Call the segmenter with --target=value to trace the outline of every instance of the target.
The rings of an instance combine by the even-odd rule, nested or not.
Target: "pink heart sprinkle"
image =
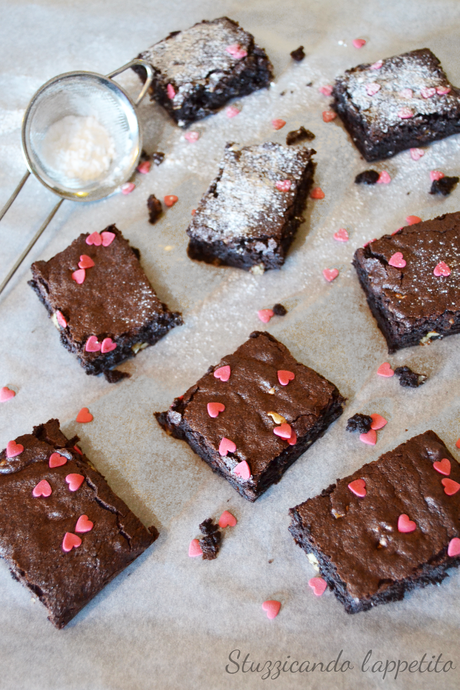
[[[277,616],[279,612],[281,607],[281,603],[277,601],[273,600],[269,600],[262,603],[262,608],[266,613],[268,619],[273,619]]]
[[[72,533],[66,532],[62,544],[62,549],[66,552],[70,552],[74,548],[78,548],[82,542],[81,538],[76,535]]]
[[[49,497],[52,492],[52,488],[47,480],[41,480],[33,489],[32,493],[34,497]]]
[[[97,352],[101,350],[101,343],[99,343],[96,336],[92,335],[93,336],[90,336],[86,342],[85,346],[85,350],[88,352]]]
[[[384,363],[380,365],[377,371],[377,375],[384,377],[392,377],[394,374],[394,370],[393,370],[388,362],[384,362]]]
[[[93,420],[93,416],[89,411],[87,407],[83,407],[79,412],[77,415],[76,420],[77,423],[89,423]]]
[[[244,49],[238,44],[233,44],[226,47],[226,50],[229,54],[237,59],[241,59],[247,56],[247,51]]]
[[[121,186],[121,190],[122,194],[127,195],[131,193],[135,188],[135,184],[131,182],[126,182]]]
[[[385,171],[381,171],[379,177],[377,181],[377,184],[388,184],[391,182],[391,178],[387,171],[383,170]]]
[[[378,60],[377,62],[373,63],[370,67],[370,69],[375,70],[381,69],[381,68],[383,65],[383,60]]]
[[[376,431],[382,429],[387,424],[387,420],[382,416],[376,413],[370,415],[373,421],[372,421],[371,425],[371,429]]]
[[[456,494],[460,489],[460,484],[451,479],[447,478],[443,478],[441,481],[444,487],[444,491],[446,495],[450,496]]]
[[[410,99],[413,97],[413,91],[409,88],[404,88],[406,89],[402,89],[399,93],[399,95],[401,98]]]
[[[111,338],[107,337],[102,341],[101,348],[101,353],[105,354],[106,353],[113,351],[117,347],[117,343],[113,342]]]
[[[402,533],[410,533],[416,530],[416,524],[414,521],[410,520],[407,514],[401,514],[398,519],[398,531]]]
[[[403,257],[403,254],[400,252],[395,252],[390,258],[388,262],[389,265],[398,268],[403,268],[406,266],[406,262]]]
[[[243,461],[236,465],[236,466],[233,470],[234,474],[241,477],[244,481],[247,481],[251,476],[251,472],[248,463],[245,461]]]
[[[335,268],[331,268],[333,269],[324,269],[322,272],[325,279],[329,282],[331,282],[336,279],[339,274],[339,270]]]
[[[170,84],[168,84],[166,89],[167,91],[168,98],[171,100],[175,98],[176,93],[173,86]]]
[[[457,448],[460,448],[460,437],[456,442],[456,444],[455,444]]]
[[[451,464],[449,460],[450,459],[444,458],[440,461],[437,461],[433,463],[433,468],[438,472],[446,476],[450,475],[451,469]]]
[[[81,284],[84,282],[86,275],[85,269],[81,269],[74,271],[72,274],[72,278],[77,284]]]
[[[190,542],[188,554],[190,558],[191,557],[197,557],[202,555],[202,550],[198,539],[194,539]]]
[[[60,454],[56,452],[52,453],[49,459],[49,466],[50,468],[54,468],[62,466],[66,464],[67,462],[67,458]]]
[[[65,318],[62,313],[58,310],[55,313],[57,323],[61,328],[65,328],[67,326],[67,322]]]
[[[411,158],[415,161],[417,161],[422,157],[424,156],[424,150],[419,148],[411,148],[410,151]]]
[[[381,85],[375,82],[366,85],[366,91],[369,96],[373,96],[374,95],[381,89]]]
[[[231,369],[229,365],[226,365],[219,368],[214,371],[214,377],[222,381],[222,382],[226,382],[229,380],[231,373]]]
[[[365,497],[367,492],[365,487],[366,487],[365,480],[361,479],[356,479],[348,484],[348,488],[358,497]]]
[[[270,320],[274,315],[274,311],[271,309],[263,309],[258,311],[258,318],[264,323],[268,323]]]
[[[449,267],[445,262],[441,261],[436,266],[433,271],[434,275],[438,277],[440,276],[444,276],[446,277],[450,275],[451,271]]]
[[[199,132],[195,131],[190,131],[185,133],[184,137],[188,142],[193,143],[197,141],[200,137],[200,136]]]
[[[223,437],[220,442],[219,447],[219,454],[222,456],[227,456],[228,452],[234,453],[236,450],[236,444],[232,441],[229,439],[225,437]]]
[[[278,370],[277,373],[279,383],[283,386],[287,386],[288,385],[290,381],[295,379],[295,375],[293,372],[286,370]]]
[[[436,93],[439,95],[443,95],[447,94],[451,92],[451,88],[449,87],[437,87],[436,89]]]
[[[324,85],[319,88],[319,92],[328,97],[332,95],[333,87],[332,85]]]
[[[422,97],[426,99],[430,98],[436,94],[436,88],[430,87],[423,87],[420,92]]]
[[[400,233],[400,232],[403,228],[403,226],[399,228],[398,229],[391,233],[391,235],[395,235]]]
[[[83,513],[78,519],[75,528],[75,532],[84,533],[91,531],[94,526],[94,522],[90,521],[87,515]]]
[[[330,122],[336,118],[338,114],[333,111],[323,111],[322,114],[323,121],[326,123]]]
[[[450,557],[454,557],[460,555],[460,539],[456,537],[454,537],[450,542],[448,548],[448,556]]]
[[[363,245],[365,247],[376,241],[376,238],[372,238],[374,239],[370,240]]]
[[[101,233],[102,245],[102,246],[107,247],[112,243],[115,238],[115,233],[113,233],[109,231],[105,231]]]
[[[376,431],[371,428],[370,432],[360,434],[360,440],[364,443],[368,445],[375,445],[377,440],[377,438]]]
[[[137,171],[142,174],[147,174],[150,172],[151,166],[151,161],[144,161],[137,167]]]
[[[239,115],[240,111],[236,106],[229,106],[226,110],[226,115],[228,118],[232,118],[238,115]]]
[[[349,240],[349,236],[347,230],[344,228],[340,228],[333,236],[335,240],[343,242],[347,242]]]
[[[310,198],[320,200],[325,198],[325,194],[322,190],[321,188],[317,187],[313,188],[310,194]]]
[[[12,398],[16,395],[15,391],[11,390],[6,386],[0,389],[0,402],[5,402]]]
[[[352,43],[353,45],[356,49],[360,49],[364,46],[366,45],[366,41],[363,39],[353,39]]]
[[[279,426],[273,429],[273,433],[281,438],[288,440],[290,439],[292,434],[292,430],[291,426],[287,423],[284,423]]]
[[[406,221],[408,225],[411,225],[420,223],[423,220],[419,217],[414,215],[410,215],[406,217]]]
[[[167,207],[171,207],[178,201],[178,197],[175,195],[168,195],[164,196],[164,202]]]
[[[68,483],[70,491],[74,492],[78,490],[82,484],[84,480],[84,476],[76,473],[71,473],[65,477],[65,481]]]
[[[23,452],[24,448],[22,445],[13,440],[14,441],[10,441],[7,443],[6,452],[6,457],[9,459],[17,456]]]
[[[431,181],[433,181],[441,179],[445,177],[445,174],[440,171],[432,170],[430,173],[430,177]]]
[[[74,449],[79,455],[83,455],[83,453],[77,445],[74,445]]]
[[[86,239],[86,243],[89,245],[100,246],[102,243],[101,235],[97,232],[96,231],[88,235]]]
[[[411,118],[415,115],[414,114],[410,108],[408,108],[404,107],[399,110],[397,114],[400,119],[407,119]]]
[[[78,265],[80,269],[85,269],[89,268],[94,267],[95,264],[93,260],[87,255],[80,255],[80,260]]]
[[[289,180],[280,180],[275,183],[276,188],[280,191],[285,192],[289,191],[291,188],[291,181]]]
[[[272,124],[273,129],[278,130],[282,129],[286,124],[286,121],[285,121],[281,119],[273,119],[271,124]]]
[[[215,418],[217,418],[219,414],[220,413],[225,411],[225,405],[219,402],[209,402],[211,403],[207,403],[207,411],[210,417]]]
[[[224,511],[220,517],[218,523],[220,528],[224,529],[228,526],[233,527],[237,524],[237,519],[228,511]]]
[[[308,584],[311,588],[316,596],[321,596],[325,591],[327,587],[327,583],[323,578],[319,577],[314,577],[309,580]]]

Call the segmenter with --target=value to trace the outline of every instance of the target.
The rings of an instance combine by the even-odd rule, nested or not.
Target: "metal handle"
[[[20,182],[13,193],[8,200],[0,212],[0,222],[4,216],[17,197],[22,188],[30,175],[28,170],[24,175]]]
[[[154,72],[152,66],[147,61],[140,59],[135,59],[125,65],[110,73],[105,76],[110,79],[115,76],[131,68],[135,65],[139,65],[145,69],[147,74],[147,78],[139,95],[133,104],[136,106],[140,103],[146,94],[153,80],[154,76]]]

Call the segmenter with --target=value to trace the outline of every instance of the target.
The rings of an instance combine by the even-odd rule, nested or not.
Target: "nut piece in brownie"
[[[138,250],[134,249],[115,226],[111,224],[102,233],[82,234],[71,245],[48,261],[37,261],[31,267],[33,278],[29,283],[45,306],[55,326],[59,329],[62,344],[71,352],[75,353],[87,374],[98,374],[109,370],[146,347],[154,344],[172,328],[183,323],[180,314],[172,312],[157,297],[140,264]]]
[[[257,46],[252,35],[239,27],[238,23],[224,16],[212,21],[203,21],[186,30],[173,32],[163,40],[137,56],[153,65],[154,77],[150,90],[151,98],[159,102],[180,126],[185,126],[218,110],[231,98],[244,96],[264,87],[268,87],[273,76],[271,64],[264,50]],[[134,71],[145,81],[145,70],[135,66]]]
[[[217,265],[224,264],[259,273],[271,268],[281,268],[298,227],[303,220],[302,215],[308,193],[312,184],[315,165],[311,159],[315,151],[304,148],[292,149],[276,143],[268,142],[264,144],[239,148],[233,144],[227,145],[219,173],[203,197],[187,230],[190,239],[188,250],[189,257]]]
[[[446,569],[460,564],[460,468],[439,437],[432,431],[426,431],[362,467],[352,475],[337,481],[320,494],[290,510],[292,521],[289,529],[297,544],[317,559],[321,574],[348,613],[356,613],[380,604],[402,599],[407,591],[433,583],[439,583],[447,576]]]
[[[169,410],[155,415],[161,426],[175,437],[186,441],[195,452],[219,474],[226,478],[241,495],[251,501],[255,500],[273,484],[279,481],[286,470],[328,427],[342,412],[343,398],[336,387],[322,376],[294,359],[286,347],[267,332],[254,332],[247,341],[232,354],[225,357],[182,396],[175,399]]]
[[[35,427],[32,434],[23,435],[8,443],[7,448],[0,453],[0,552],[14,577],[31,590],[48,609],[50,621],[58,628],[62,628],[119,573],[141,554],[159,535],[154,527],[147,529],[122,501],[112,491],[104,478],[75,447],[78,437],[69,440],[60,430],[58,419],[52,419],[45,424]]]
[[[387,341],[390,353],[402,348],[429,342],[433,339],[460,332],[460,211],[403,228],[394,235],[386,235],[357,250],[353,262],[370,308]]]
[[[366,160],[371,161],[387,158],[405,149],[416,147],[460,132],[460,92],[450,84],[437,57],[427,48],[409,52],[370,64],[363,64],[346,71],[344,75],[337,78],[332,94],[334,98],[333,107],[341,118],[354,143]]]

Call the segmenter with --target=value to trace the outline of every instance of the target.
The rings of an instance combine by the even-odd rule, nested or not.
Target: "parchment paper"
[[[166,152],[165,163],[137,179],[135,192],[85,206],[66,202],[0,300],[0,386],[10,385],[18,394],[0,408],[0,446],[51,417],[59,417],[66,434],[79,433],[84,450],[111,485],[146,524],[156,523],[161,535],[155,545],[102,592],[66,629],[57,632],[47,620],[44,608],[0,566],[0,687],[4,690],[141,690],[153,688],[249,688],[269,685],[285,688],[458,688],[460,680],[459,628],[460,572],[454,570],[442,585],[418,590],[401,601],[350,617],[330,592],[317,599],[306,583],[316,572],[288,533],[288,509],[416,434],[432,428],[459,458],[455,443],[459,435],[459,335],[390,357],[350,264],[354,250],[368,240],[401,227],[410,213],[426,219],[459,209],[460,189],[443,199],[428,195],[431,169],[460,173],[460,137],[453,137],[425,148],[425,156],[416,163],[407,152],[371,167],[389,172],[393,182],[368,188],[354,184],[354,176],[367,167],[338,120],[325,124],[321,116],[329,101],[317,90],[347,68],[427,45],[439,57],[452,83],[460,84],[460,9],[456,0],[405,0],[401,2],[236,0],[71,2],[2,0],[0,30],[0,206],[6,201],[25,170],[20,149],[20,121],[30,98],[42,83],[61,72],[84,68],[107,74],[171,32],[226,14],[253,33],[273,61],[276,78],[272,87],[240,100],[241,114],[229,120],[223,111],[193,126],[202,137],[191,145],[158,106],[145,101],[140,108],[147,148]],[[263,328],[256,311],[278,302],[288,307],[287,317],[273,319],[266,328],[288,346],[296,357],[334,382],[349,400],[343,417],[256,504],[249,504],[201,461],[185,444],[167,437],[153,420],[153,412],[163,410],[214,363],[245,341],[251,331]],[[30,262],[60,252],[81,232],[99,231],[113,221],[142,253],[142,265],[161,298],[184,315],[185,325],[122,366],[133,378],[111,387],[101,378],[86,376],[74,357],[63,349],[42,305],[27,284]],[[216,172],[225,143],[284,142],[286,133],[303,125],[316,133],[317,183],[326,192],[324,201],[309,201],[306,216],[283,269],[257,278],[238,269],[212,267],[186,258],[186,230],[191,212]],[[56,201],[32,178],[0,225],[0,278]],[[188,545],[203,518],[218,517],[225,508],[236,514],[238,526],[226,530],[221,552],[213,563],[187,557]],[[381,413],[389,420],[373,448],[345,432],[346,419],[356,412]],[[407,365],[430,376],[421,389],[402,389],[396,380],[377,377],[376,370],[383,361]],[[146,199],[153,191],[158,198],[175,193],[180,201],[153,227],[147,221]],[[311,672],[272,671],[265,682],[268,661],[324,663]],[[268,620],[260,605],[267,599],[279,599],[283,606],[276,620]],[[383,673],[385,661],[418,662],[410,671]],[[443,654],[438,671],[449,659],[456,668],[439,673],[427,670],[427,662]],[[81,407],[88,406],[95,420],[86,426],[73,421]],[[339,267],[340,275],[331,285],[323,279],[323,268]],[[302,43],[307,58],[297,65],[288,54]],[[347,228],[351,241],[339,244],[331,237],[341,227]],[[138,92],[138,78],[129,74],[122,82],[133,94]],[[285,118],[287,127],[274,133],[271,119]],[[360,51],[351,44],[358,37],[369,41]],[[339,664],[326,666],[343,651]],[[370,663],[361,666],[370,649]]]

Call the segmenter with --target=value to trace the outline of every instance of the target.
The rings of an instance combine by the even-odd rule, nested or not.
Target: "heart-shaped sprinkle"
[[[333,86],[331,85],[326,85],[319,87],[319,92],[328,97],[331,96],[333,90]]]
[[[325,591],[327,587],[327,583],[323,578],[319,577],[314,577],[309,580],[308,584],[311,588],[316,596],[321,596]]]
[[[430,172],[430,177],[431,181],[439,180],[445,177],[445,175],[444,173],[440,171],[433,170],[431,171]]]
[[[333,111],[323,111],[322,114],[323,121],[327,123],[332,121],[333,120],[337,117],[337,113],[336,113]]]
[[[115,233],[113,233],[109,231],[105,231],[101,233],[102,245],[102,246],[107,247],[112,243],[115,238]]]
[[[333,269],[324,269],[322,272],[325,279],[329,282],[331,282],[337,278],[339,274],[339,270],[335,268],[331,268]]]
[[[411,109],[406,107],[404,107],[399,110],[397,114],[400,119],[408,119],[413,117],[414,115]]]
[[[113,351],[117,347],[117,343],[113,342],[111,338],[107,337],[102,341],[101,348],[101,353],[105,354],[106,353]]]
[[[317,200],[320,200],[325,198],[325,194],[324,193],[320,187],[316,187],[315,189],[314,187],[310,193],[310,198]]]
[[[460,555],[460,539],[456,537],[452,538],[448,546],[448,556],[451,557],[455,557],[459,555]]]
[[[34,497],[49,497],[52,492],[52,488],[47,480],[41,480],[33,489],[32,493]]]
[[[171,207],[178,201],[178,197],[175,195],[166,195],[164,198],[164,202],[167,207]]]
[[[425,99],[426,99],[430,98],[436,94],[436,88],[430,87],[424,87],[420,89],[421,96]]]
[[[412,89],[408,88],[404,88],[406,89],[402,89],[399,93],[399,97],[407,99],[411,99],[413,97],[413,93]]]
[[[437,87],[436,89],[436,93],[439,95],[445,95],[451,92],[451,88],[449,87]]]
[[[286,370],[278,370],[277,373],[279,383],[283,386],[288,386],[289,382],[295,379],[295,375],[293,372]]]
[[[343,228],[340,228],[333,236],[335,240],[343,242],[347,242],[349,240],[349,236],[347,230]]]
[[[49,466],[50,468],[54,468],[62,466],[66,464],[67,462],[67,458],[60,454],[56,452],[52,453],[49,459]]]
[[[225,437],[223,437],[220,442],[219,447],[219,454],[222,456],[227,456],[228,452],[234,453],[236,450],[236,444],[232,441],[229,439]]]
[[[460,487],[460,484],[449,478],[443,478],[441,481],[444,487],[444,491],[446,495],[450,496],[455,494],[459,491]]]
[[[226,47],[226,51],[233,57],[236,59],[241,59],[247,56],[247,51],[238,44],[233,44]]]
[[[87,236],[86,240],[86,244],[90,245],[99,246],[103,243],[102,242],[101,235],[97,232],[96,231]]]
[[[66,532],[64,538],[62,542],[62,549],[66,552],[70,552],[74,548],[78,548],[82,542],[81,538],[76,535],[72,533]]]
[[[11,398],[15,397],[16,393],[12,390],[6,386],[4,386],[4,387],[0,389],[0,402],[5,402],[11,399]]]
[[[291,181],[289,180],[280,180],[275,183],[276,188],[280,191],[285,192],[289,191],[291,188]]]
[[[95,263],[94,262],[88,255],[80,255],[80,260],[78,265],[80,269],[85,269],[94,267]]]
[[[69,486],[69,491],[74,492],[78,490],[82,484],[84,480],[84,476],[76,473],[72,473],[67,475],[65,479]]]
[[[370,69],[375,70],[381,69],[381,68],[383,65],[383,60],[378,60],[377,62],[373,63],[370,67]]]
[[[200,133],[197,131],[190,131],[185,133],[184,137],[188,142],[193,143],[197,141],[200,137]]]
[[[78,519],[75,528],[75,532],[81,533],[85,533],[91,531],[94,526],[94,522],[90,521],[87,515],[83,513]]]
[[[368,445],[375,445],[377,440],[377,438],[376,431],[371,428],[372,429],[368,431],[370,432],[360,434],[360,440],[364,443]]]
[[[377,184],[388,184],[391,182],[391,178],[388,172],[384,170],[380,172],[378,180],[377,179]]]
[[[264,323],[268,323],[270,320],[274,315],[274,311],[271,309],[263,309],[258,311],[258,318]]]
[[[92,421],[93,420],[93,416],[89,411],[87,407],[83,407],[79,412],[75,420],[79,423],[88,423]]]
[[[81,269],[74,271],[72,274],[72,278],[77,284],[81,284],[84,282],[86,275],[85,269]]]
[[[390,258],[388,262],[389,265],[398,268],[403,268],[406,266],[406,262],[401,252],[395,252]]]
[[[219,519],[218,523],[220,528],[225,528],[228,526],[233,527],[237,524],[237,520],[230,512],[226,510],[222,514]]]
[[[419,217],[414,215],[410,215],[406,217],[406,223],[409,225],[417,224],[421,222],[422,219]]]
[[[214,371],[214,377],[222,381],[222,382],[226,382],[229,380],[231,373],[231,369],[229,365],[226,365],[219,368]]]
[[[410,151],[411,158],[415,161],[417,161],[422,157],[424,156],[424,150],[419,148],[411,148]]]
[[[381,429],[387,424],[387,420],[380,415],[376,413],[370,415],[372,419],[371,428],[372,429],[376,431]]]
[[[283,423],[283,424],[273,429],[273,433],[281,438],[286,439],[286,440],[291,438],[292,430],[291,426],[287,423]]]
[[[215,418],[217,418],[219,414],[220,413],[225,411],[225,405],[219,402],[209,402],[211,403],[207,403],[207,411],[210,417]]]
[[[86,342],[85,346],[85,350],[88,352],[99,352],[101,349],[101,343],[99,343],[96,336],[92,335],[93,336],[90,336]]]
[[[384,363],[380,365],[377,371],[377,375],[384,377],[392,377],[394,374],[394,370],[392,370],[390,365],[388,362],[384,362]]]
[[[449,459],[445,458],[444,457],[441,461],[437,461],[433,463],[433,468],[438,472],[446,476],[450,475],[451,469],[451,464]]]
[[[13,440],[14,441],[10,441],[7,443],[6,452],[6,457],[9,459],[17,456],[23,452],[24,448],[22,445]]]
[[[372,96],[376,94],[381,88],[380,84],[374,82],[366,85],[366,91],[369,96]]]
[[[273,619],[277,616],[279,612],[281,607],[281,603],[277,601],[273,600],[267,600],[262,604],[262,608],[266,613],[268,619]]]
[[[58,324],[61,328],[66,328],[67,324],[67,322],[65,318],[62,313],[58,310],[55,313],[56,320]]]
[[[232,118],[240,114],[240,109],[234,106],[229,106],[226,110],[226,115],[228,118]]]
[[[193,539],[190,543],[188,553],[189,557],[196,557],[201,556],[203,552],[198,539]]]
[[[80,448],[76,445],[74,445],[74,449],[79,455],[83,455],[83,453]]]
[[[127,195],[131,193],[135,188],[135,184],[131,182],[127,182],[122,185],[121,186],[121,190],[122,194]]]
[[[440,276],[444,276],[446,277],[450,275],[451,271],[449,267],[445,262],[441,261],[436,266],[433,271],[433,274],[438,277]]]
[[[358,497],[365,497],[367,492],[365,487],[366,487],[365,480],[361,479],[356,479],[348,484],[348,488]]]
[[[273,129],[278,130],[279,130],[285,126],[287,122],[281,119],[274,119],[271,124],[272,124]]]
[[[176,93],[173,86],[171,84],[167,84],[167,88],[166,88],[168,97],[171,101],[175,97]]]
[[[289,439],[286,440],[288,440],[288,444],[292,446],[297,444],[297,437],[296,433],[294,429],[292,429],[291,435]]]
[[[366,40],[357,38],[358,39],[353,39],[352,43],[353,45],[356,49],[360,49],[366,45]]]
[[[151,161],[144,161],[137,167],[137,171],[142,174],[147,174],[150,172],[151,168]]]
[[[251,478],[251,472],[248,464],[246,461],[242,461],[233,469],[233,473],[238,476],[245,481]]]
[[[414,521],[410,520],[407,514],[401,514],[398,519],[398,531],[402,533],[410,533],[416,530],[416,524]]]

